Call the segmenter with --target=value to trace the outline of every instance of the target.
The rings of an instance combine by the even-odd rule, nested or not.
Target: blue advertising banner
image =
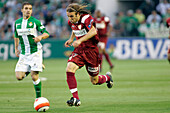
[[[107,49],[108,49],[114,46],[113,55],[115,57],[118,59],[166,59],[167,57],[168,44],[169,46],[170,44],[170,40],[168,39],[147,39],[135,38],[137,39],[131,38],[121,38],[117,39],[110,39],[108,40]]]
[[[108,42],[107,46],[107,50],[109,50],[111,54],[111,56],[115,57],[118,59],[166,59],[167,57],[168,44],[169,46],[170,44],[170,40],[166,39],[157,39],[131,38],[118,38],[116,39],[109,39]],[[68,48],[64,47],[65,40],[45,40],[41,42],[43,46],[43,57],[46,58],[68,58],[69,54],[70,55],[74,48],[72,47]],[[16,58],[14,48],[14,42],[12,41],[0,41],[0,59],[5,60],[11,59],[15,59]]]

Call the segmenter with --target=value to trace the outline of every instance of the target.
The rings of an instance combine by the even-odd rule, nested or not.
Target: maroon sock
[[[98,78],[98,83],[96,84],[101,84],[105,83],[105,82],[110,80],[110,77],[107,75],[100,75],[98,76],[99,80]]]
[[[108,54],[106,53],[104,54],[106,59],[110,66],[113,66],[113,64],[112,64]]]
[[[75,73],[70,72],[66,72],[67,76],[67,82],[70,90],[74,98],[79,99],[77,88],[77,84],[76,79],[74,75]]]

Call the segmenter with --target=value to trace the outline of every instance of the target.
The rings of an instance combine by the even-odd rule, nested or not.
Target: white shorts
[[[18,71],[26,72],[35,71],[41,71],[42,73],[42,60],[43,62],[42,57],[42,50],[39,51],[29,55],[24,55],[20,54],[19,59],[16,65],[15,72]]]
[[[102,50],[105,49],[105,43],[103,42],[99,42],[98,45],[98,47],[102,49]]]

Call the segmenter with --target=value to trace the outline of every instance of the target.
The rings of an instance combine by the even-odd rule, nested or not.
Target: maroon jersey
[[[103,37],[107,37],[106,32],[107,34],[107,28],[110,23],[110,19],[107,17],[103,17],[99,18],[95,18],[96,27],[98,30],[98,32],[99,38]]]
[[[92,16],[88,14],[83,14],[80,16],[80,20],[75,24],[76,23],[71,23],[68,19],[68,24],[71,28],[76,37],[76,39],[80,39],[81,37],[85,36],[92,27],[92,26],[96,27],[95,26],[94,20]],[[86,48],[86,47],[90,48],[88,47],[96,47],[99,40],[98,35],[95,35],[95,36],[91,38],[86,41],[82,42],[79,46],[80,47]]]

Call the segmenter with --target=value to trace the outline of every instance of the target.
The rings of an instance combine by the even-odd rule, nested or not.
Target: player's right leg
[[[71,96],[71,99],[67,101],[67,105],[70,106],[80,106],[81,103],[78,95],[77,84],[76,78],[75,77],[75,73],[78,68],[79,70],[79,66],[72,62],[68,62],[66,70],[67,80],[68,85],[71,92],[73,96],[72,98]]]

